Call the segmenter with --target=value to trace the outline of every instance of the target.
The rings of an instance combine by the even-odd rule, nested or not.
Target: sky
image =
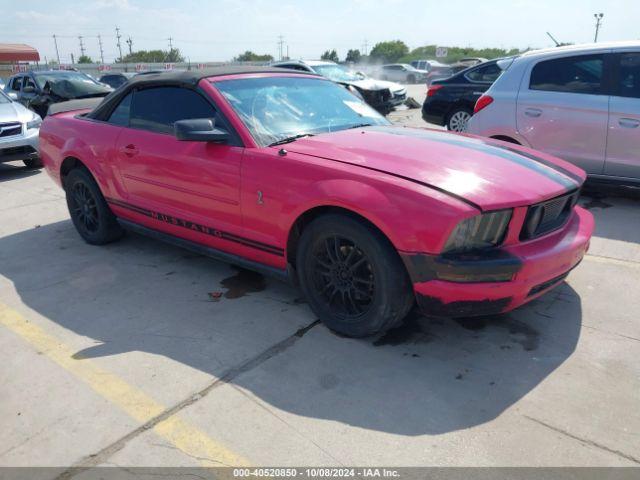
[[[97,0],[31,0],[27,2],[0,0],[0,43],[26,43],[38,49],[43,59],[55,59],[54,33],[58,38],[58,45],[62,63],[70,63],[72,52],[77,59],[80,53],[79,35],[83,36],[86,53],[95,60],[100,57],[98,34],[102,39],[105,62],[113,61],[119,55],[115,28],[119,26],[123,53],[129,51],[125,40],[131,37],[134,49],[168,49],[169,40],[192,62],[229,60],[246,50],[278,57],[278,42],[280,34],[291,58],[318,58],[326,49],[336,49],[342,59],[350,48],[369,49],[377,42],[396,39],[404,41],[410,48],[431,44],[457,46],[515,48],[541,48],[553,45],[547,30],[560,42],[584,43],[593,41],[595,25],[594,13],[604,13],[599,41],[640,39],[640,0],[459,0],[446,2],[429,0]]]

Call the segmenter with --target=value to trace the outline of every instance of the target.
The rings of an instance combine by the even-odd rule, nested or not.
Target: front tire
[[[31,158],[23,160],[23,162],[27,168],[32,169],[38,168],[42,168],[43,166],[42,162],[40,158]]]
[[[456,132],[466,132],[467,124],[472,115],[471,109],[463,108],[457,108],[449,114],[446,125],[448,130]]]
[[[117,240],[123,235],[123,231],[105,200],[96,182],[89,172],[83,168],[72,169],[65,180],[66,199],[71,218],[76,229],[82,238],[88,243],[94,245],[102,245]]]
[[[397,252],[386,238],[369,225],[345,215],[331,214],[316,218],[304,230],[297,248],[297,262],[300,285],[313,311],[328,328],[340,334],[351,337],[365,337],[383,332],[401,323],[413,305],[414,299],[410,280]]]

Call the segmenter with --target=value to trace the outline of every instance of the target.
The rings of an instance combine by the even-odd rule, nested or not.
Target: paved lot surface
[[[503,465],[638,465],[640,461],[640,224],[640,197],[614,192],[580,200],[597,216],[597,231],[589,254],[562,286],[526,307],[505,316],[463,321],[433,321],[414,315],[405,326],[372,341],[338,338],[317,322],[296,289],[134,234],[104,248],[83,244],[69,220],[63,195],[44,172],[26,170],[18,164],[0,165],[0,466],[68,466],[72,465],[179,466],[232,464],[275,465]],[[395,122],[420,122],[419,110],[394,113]],[[213,302],[210,292],[225,293]]]

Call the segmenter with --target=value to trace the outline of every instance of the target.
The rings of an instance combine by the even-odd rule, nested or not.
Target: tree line
[[[368,55],[364,55],[359,49],[349,49],[344,59],[345,62],[359,63],[363,62],[386,63],[408,63],[414,60],[435,58],[437,45],[430,45],[422,46],[411,50],[402,40],[391,40],[377,43],[371,50]],[[520,54],[520,49],[483,48],[459,47],[447,47],[447,57],[439,59],[446,63],[454,63],[466,57],[480,57],[490,59]],[[260,55],[247,50],[233,59],[235,61],[273,61],[273,56],[268,54]],[[322,53],[320,59],[337,62],[341,61],[336,49],[328,49]]]
[[[401,39],[376,43],[367,56],[358,49],[349,49],[344,59],[345,62],[359,63],[363,62],[386,63],[408,63],[414,60],[435,58],[437,45],[426,45],[411,50]],[[127,54],[117,59],[115,63],[180,63],[186,60],[178,48],[168,50],[141,50]],[[468,47],[446,47],[448,52],[447,57],[440,59],[446,63],[453,63],[467,57],[481,57],[489,59],[514,55],[521,52],[517,49],[484,48],[480,49]],[[271,62],[275,58],[269,54],[258,54],[248,50],[233,58],[233,61],[244,62]],[[338,62],[342,61],[335,48],[323,52],[320,59]],[[93,59],[86,55],[78,57],[78,63],[94,63]]]

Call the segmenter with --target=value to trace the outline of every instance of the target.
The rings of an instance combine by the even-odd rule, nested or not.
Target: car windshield
[[[386,119],[343,87],[329,81],[316,78],[286,77],[268,77],[218,81],[214,85],[230,103],[259,144],[267,145],[300,135],[312,135],[346,129],[364,125],[389,125]]]
[[[11,99],[3,93],[5,92],[0,91],[0,104],[11,103]]]
[[[325,65],[316,65],[312,67],[315,71],[321,75],[330,79],[337,82],[349,82],[356,81],[362,79],[356,73],[349,70],[339,65],[327,64]]]
[[[43,89],[48,81],[53,92],[61,96],[69,98],[76,98],[89,95],[99,94],[103,94],[112,90],[102,85],[87,75],[78,72],[64,71],[58,71],[60,72],[42,73],[33,74],[40,89]]]

